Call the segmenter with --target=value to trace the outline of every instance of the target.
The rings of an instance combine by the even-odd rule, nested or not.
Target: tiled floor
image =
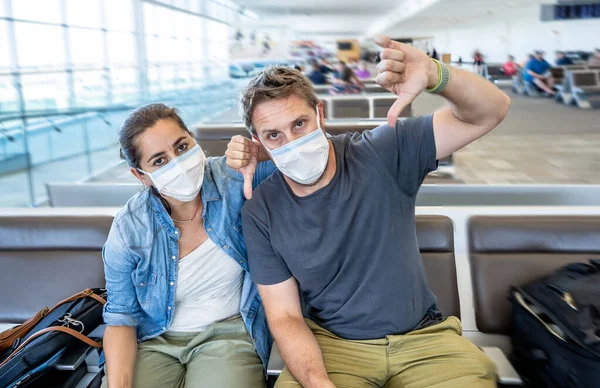
[[[456,176],[468,184],[529,184],[533,183],[546,184],[600,184],[600,110],[581,110],[556,103],[550,99],[535,99],[519,96],[507,91],[511,97],[512,103],[508,116],[500,126],[483,138],[469,145],[454,155]],[[429,113],[440,107],[444,102],[438,98],[428,95],[422,95],[415,101],[414,108],[415,114],[424,114]]]

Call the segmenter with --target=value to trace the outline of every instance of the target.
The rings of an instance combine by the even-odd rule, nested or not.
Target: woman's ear
[[[151,182],[145,174],[140,173],[137,169],[133,168],[130,168],[131,173],[144,185],[151,188],[152,184]]]

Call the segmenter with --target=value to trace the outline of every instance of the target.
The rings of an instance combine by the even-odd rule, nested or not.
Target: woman
[[[355,72],[356,76],[360,79],[362,80],[371,78],[371,74],[369,70],[367,68],[366,62],[362,59],[359,63],[358,68]]]
[[[246,259],[246,248],[241,232],[240,210],[244,202],[242,175],[226,166],[225,157],[207,158],[175,110],[162,104],[149,104],[136,109],[125,120],[120,129],[119,140],[122,156],[128,163],[134,176],[147,188],[131,198],[115,217],[103,254],[108,298],[103,317],[107,326],[104,337],[104,348],[107,364],[103,387],[265,387],[264,367],[268,362],[272,340],[266,325],[266,319],[255,285],[250,281]],[[275,170],[271,162],[259,164],[254,180],[254,186]]]
[[[330,94],[336,95],[341,94],[359,94],[363,90],[364,86],[361,81],[347,65],[343,61],[339,61],[336,65],[336,71],[333,76],[332,82],[332,86],[330,90]]]

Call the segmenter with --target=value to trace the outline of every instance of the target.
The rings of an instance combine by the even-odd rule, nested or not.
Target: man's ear
[[[325,118],[324,105],[323,101],[319,101],[318,105],[319,109],[319,124],[321,128],[324,128],[325,126]]]
[[[151,188],[152,184],[145,174],[140,173],[137,169],[133,168],[130,168],[131,173],[144,185]]]

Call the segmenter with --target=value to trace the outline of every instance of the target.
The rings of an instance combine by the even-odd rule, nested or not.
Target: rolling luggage
[[[511,335],[513,347],[512,361],[519,371],[529,382],[528,386],[535,387],[562,388],[589,388],[600,387],[600,260],[592,260],[588,263],[573,263],[561,268],[550,275],[519,287],[514,287],[511,292],[511,301],[513,306]]]

